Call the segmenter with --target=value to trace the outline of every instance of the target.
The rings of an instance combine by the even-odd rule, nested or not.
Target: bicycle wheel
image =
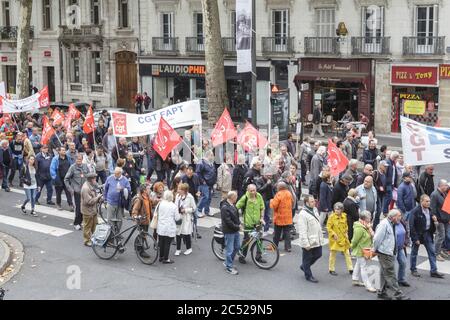
[[[143,263],[147,265],[151,265],[155,263],[158,257],[158,247],[154,239],[150,234],[146,232],[142,232],[142,233],[138,235],[135,239],[134,246],[138,259]]]
[[[114,243],[114,238],[110,236],[110,238],[106,241],[104,245],[101,246],[93,243],[92,248],[95,254],[101,259],[105,260],[109,260],[113,258],[117,253],[119,248]]]
[[[212,238],[211,247],[214,254],[219,260],[224,261],[225,261],[225,245],[217,242],[214,237]]]
[[[279,252],[278,248],[275,243],[267,239],[261,238],[253,243],[251,247],[251,256],[254,263],[261,269],[268,270],[274,267],[278,263],[279,257]],[[259,258],[258,252],[258,248],[261,254]]]
[[[100,217],[101,221],[98,222],[100,223],[107,223],[106,214],[106,207],[103,202],[99,202],[97,205],[97,210],[98,214]],[[104,222],[101,222],[102,221]]]

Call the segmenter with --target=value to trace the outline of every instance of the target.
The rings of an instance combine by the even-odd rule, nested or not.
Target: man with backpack
[[[251,163],[251,167],[247,172],[244,177],[243,183],[241,187],[243,192],[242,191],[243,195],[247,190],[247,187],[251,184],[256,184],[256,182],[261,176],[262,163],[257,157],[253,158]]]

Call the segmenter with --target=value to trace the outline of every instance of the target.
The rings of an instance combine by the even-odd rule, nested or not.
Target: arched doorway
[[[134,98],[137,93],[137,65],[136,63],[137,57],[136,53],[127,51],[120,51],[122,52],[117,52],[115,56],[116,60],[116,86],[117,102],[117,106],[121,108],[126,108],[130,112],[134,112]]]

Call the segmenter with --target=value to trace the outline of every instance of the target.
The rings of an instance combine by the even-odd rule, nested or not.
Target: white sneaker
[[[192,253],[192,249],[189,249],[185,251],[184,254],[185,256],[186,254],[186,256],[191,254]]]
[[[74,228],[76,230],[81,230],[81,226],[79,225],[75,225]]]
[[[198,213],[197,211],[197,216],[198,218],[202,218],[206,216],[205,215],[204,213]]]
[[[173,255],[178,256],[182,253],[181,252],[180,250],[176,250],[175,254]]]
[[[210,217],[214,217],[214,214],[210,212],[211,213],[208,213],[209,218]]]

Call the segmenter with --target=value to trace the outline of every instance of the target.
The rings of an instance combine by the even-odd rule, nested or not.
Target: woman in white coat
[[[170,246],[172,242],[176,235],[177,228],[176,221],[181,219],[177,206],[173,203],[174,199],[173,194],[170,190],[164,192],[163,199],[157,207],[156,211],[158,216],[157,231],[158,235],[160,252],[160,256],[159,260],[166,264],[174,263],[169,258]]]
[[[184,253],[184,255],[188,255],[192,253],[191,242],[191,235],[193,232],[193,215],[196,209],[196,205],[194,197],[189,193],[189,185],[182,183],[178,187],[175,203],[181,216],[181,225],[177,225],[176,240],[177,250],[176,248],[175,256],[179,256],[181,252],[181,243],[183,238],[187,250]]]

